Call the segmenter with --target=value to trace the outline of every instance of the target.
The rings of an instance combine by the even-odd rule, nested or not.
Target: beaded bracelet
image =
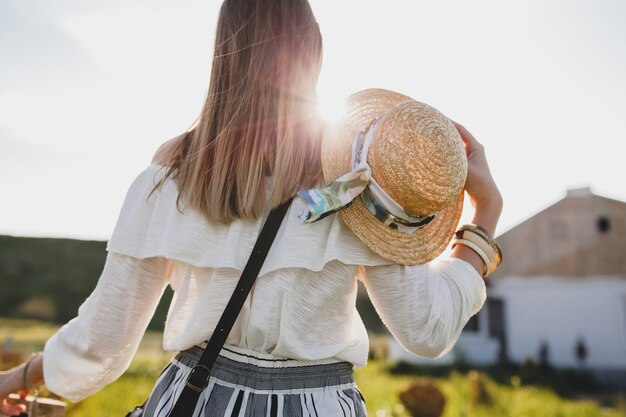
[[[463,234],[465,230],[469,230],[475,233],[485,239],[493,249],[496,255],[496,266],[500,265],[503,258],[501,249],[499,245],[495,239],[484,228],[480,226],[475,224],[469,223],[461,226],[456,230],[455,235],[459,238],[463,238]]]
[[[489,265],[488,270],[493,271],[497,268],[498,264],[498,260],[497,255],[495,251],[483,237],[477,234],[470,230],[464,230],[461,238],[467,240],[479,246],[484,252],[487,256],[489,261]]]

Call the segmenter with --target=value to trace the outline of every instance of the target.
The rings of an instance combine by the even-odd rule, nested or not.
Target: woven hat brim
[[[363,204],[358,196],[351,205],[338,212],[339,216],[350,230],[370,249],[384,258],[403,265],[414,265],[426,263],[440,255],[452,240],[462,214],[464,199],[464,190],[461,190],[457,201],[438,212],[431,222],[411,234],[401,232],[387,226],[375,218]],[[401,102],[412,98],[396,92],[382,89],[370,89],[360,91],[347,98],[346,103],[347,112],[340,122],[328,132],[322,144],[322,165],[326,182],[330,182],[351,170],[350,163],[353,139],[360,129],[366,126],[375,117],[381,116],[385,111]]]

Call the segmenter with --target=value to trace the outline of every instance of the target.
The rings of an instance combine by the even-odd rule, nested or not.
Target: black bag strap
[[[200,394],[208,384],[211,369],[229,334],[264,262],[278,230],[292,200],[290,199],[274,209],[269,213],[238,283],[202,355],[188,376],[183,389],[168,417],[191,417]]]

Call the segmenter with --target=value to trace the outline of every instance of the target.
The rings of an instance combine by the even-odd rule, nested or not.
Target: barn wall
[[[533,277],[546,275],[568,277],[578,277],[598,275],[626,276],[626,258],[623,254],[626,247],[626,203],[602,197],[591,194],[586,197],[566,197],[496,238],[503,251],[503,261],[499,268],[490,276],[494,280],[512,275]]]
[[[613,277],[586,277],[581,279],[544,277],[512,277],[501,279],[491,287],[488,297],[501,297],[505,303],[505,320],[508,339],[508,355],[513,361],[520,362],[530,355],[538,360],[538,352],[542,341],[546,341],[549,348],[549,360],[551,364],[561,367],[574,367],[578,365],[575,349],[578,338],[583,337],[587,350],[586,366],[598,369],[626,369],[626,279],[617,279]]]

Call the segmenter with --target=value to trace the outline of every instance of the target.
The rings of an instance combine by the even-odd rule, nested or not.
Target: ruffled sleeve
[[[78,309],[78,315],[63,326],[46,342],[43,353],[43,370],[45,386],[52,392],[75,402],[82,400],[117,379],[127,370],[167,285],[168,269],[168,260],[161,258],[139,259],[116,253],[108,253],[102,273],[94,290]]]
[[[437,358],[451,351],[468,319],[480,310],[486,299],[486,287],[483,279],[473,266],[463,259],[451,257],[439,257],[425,264],[414,266],[393,265],[370,267],[366,267],[360,277],[374,306],[383,322],[401,346],[408,351],[429,358]]]
[[[238,219],[228,224],[211,223],[195,210],[187,206],[183,197],[177,209],[178,186],[172,178],[165,179],[162,187],[147,198],[152,189],[165,173],[164,166],[152,164],[137,176],[129,190],[113,233],[107,245],[107,250],[139,258],[159,256],[183,262],[197,267],[230,268],[242,271],[249,257],[263,222],[263,218],[252,221]],[[303,224],[298,215],[305,205],[295,198],[277,234],[276,239],[260,272],[260,276],[282,268],[304,268],[320,272],[328,262],[337,260],[347,264],[362,265],[383,265],[391,263],[374,253],[368,248],[334,215],[311,224]]]

